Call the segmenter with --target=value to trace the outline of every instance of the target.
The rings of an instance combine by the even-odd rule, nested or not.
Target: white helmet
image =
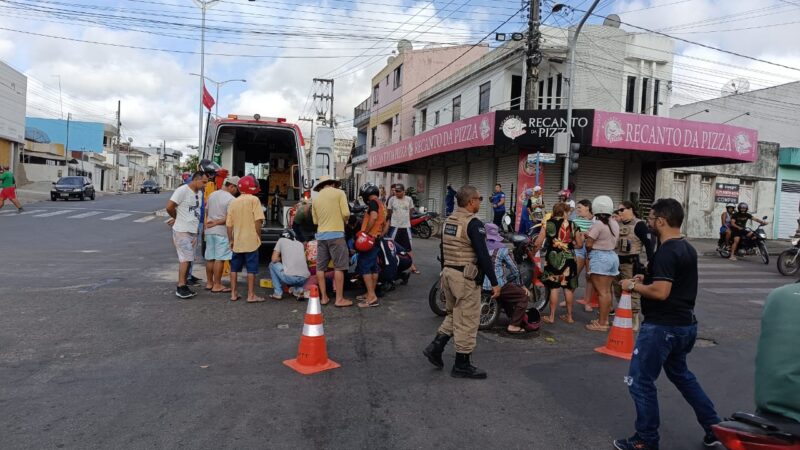
[[[604,195],[600,195],[595,198],[592,202],[592,210],[595,215],[603,214],[612,215],[614,210],[614,205],[612,199],[608,196]]]

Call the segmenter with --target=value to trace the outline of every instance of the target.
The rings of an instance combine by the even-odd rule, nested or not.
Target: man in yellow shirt
[[[245,266],[248,272],[247,279],[248,293],[247,302],[252,303],[266,301],[255,294],[255,280],[259,264],[259,249],[261,245],[261,238],[260,233],[265,217],[259,199],[253,195],[259,192],[258,182],[250,175],[239,179],[238,188],[242,195],[230,202],[227,213],[226,220],[227,233],[233,254],[231,261],[231,272],[230,276],[231,288],[231,301],[237,301],[240,297],[237,290],[238,273]]]
[[[317,226],[317,232],[315,236],[317,243],[317,276],[321,298],[321,304],[328,304],[330,300],[328,296],[325,281],[325,271],[330,261],[333,261],[334,269],[334,288],[336,292],[335,306],[340,307],[352,306],[353,302],[343,297],[344,282],[344,272],[348,270],[349,260],[349,251],[345,239],[344,226],[350,215],[349,207],[345,193],[340,188],[341,182],[324,174],[313,189],[318,193],[312,203],[312,215],[313,221]]]

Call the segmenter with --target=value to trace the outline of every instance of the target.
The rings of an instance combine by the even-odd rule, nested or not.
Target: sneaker
[[[718,445],[721,445],[721,441],[717,438],[713,432],[709,432],[705,434],[703,441],[704,446],[709,447],[714,447]]]
[[[178,286],[176,289],[175,295],[179,298],[184,299],[188,299],[193,297],[197,295],[197,293],[191,290],[188,286],[184,285],[185,286]]]
[[[194,276],[190,276],[192,277],[187,278],[187,286],[199,286],[203,280],[198,278]]]
[[[613,443],[614,447],[618,450],[658,450],[657,446],[652,446],[648,444],[639,438],[637,434],[629,438],[614,440]]]
[[[17,212],[19,214],[23,212],[24,212],[24,208],[20,207]]]

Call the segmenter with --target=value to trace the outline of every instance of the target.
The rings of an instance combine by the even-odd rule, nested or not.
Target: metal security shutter
[[[544,182],[543,190],[544,192],[545,212],[552,212],[553,205],[558,201],[558,192],[562,189],[563,169],[564,158],[558,157],[557,162],[552,164],[542,164],[542,169],[544,172],[543,182]]]
[[[781,187],[778,224],[778,235],[774,238],[783,239],[794,236],[796,230],[798,225],[797,221],[798,217],[798,206],[800,203],[800,182],[794,181],[783,181]]]
[[[440,214],[444,214],[444,199],[445,195],[444,190],[444,173],[443,169],[434,169],[429,171],[428,181],[427,200],[424,205],[429,211],[436,212]]]
[[[462,186],[464,185],[466,180],[465,176],[466,168],[464,165],[459,165],[457,166],[453,166],[447,167],[446,172],[446,184],[450,184],[456,191]]]
[[[498,158],[496,161],[495,174],[495,183],[500,183],[504,192],[507,194],[507,203],[509,207],[512,203],[511,193],[512,194],[511,186],[513,185],[514,189],[513,194],[518,198],[520,197],[519,193],[519,189],[517,181],[518,156],[508,156],[506,157]],[[516,201],[512,202],[516,205]]]
[[[594,157],[581,157],[579,161],[579,168],[577,172],[575,180],[576,188],[573,198],[576,202],[582,199],[586,199],[593,200],[596,196],[603,195],[610,196],[615,205],[624,199],[625,164],[624,160]]]
[[[489,199],[493,192],[493,188],[489,186],[491,182],[490,177],[493,173],[490,169],[494,160],[484,160],[469,164],[469,172],[468,183],[478,189],[478,191],[484,198],[479,215],[484,221],[491,221],[493,217],[493,213]]]

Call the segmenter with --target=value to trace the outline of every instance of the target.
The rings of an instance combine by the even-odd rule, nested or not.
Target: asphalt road
[[[352,449],[473,448],[610,449],[612,439],[632,434],[634,412],[623,380],[628,362],[594,353],[605,337],[562,322],[545,328],[537,335],[519,339],[499,331],[480,333],[474,363],[490,372],[487,380],[457,380],[431,366],[421,354],[441,321],[427,307],[427,291],[437,277],[436,240],[415,240],[417,264],[424,274],[413,276],[410,284],[387,295],[380,308],[324,308],[328,352],[342,368],[308,377],[293,373],[281,361],[295,357],[306,305],[289,299],[261,304],[231,303],[225,295],[204,293],[189,301],[175,299],[176,260],[168,227],[151,212],[163,208],[168,194],[108,196],[93,202],[45,202],[27,206],[27,215],[0,211],[0,399],[1,448],[98,448],[335,448]],[[752,408],[754,353],[762,304],[768,290],[790,281],[752,258],[734,263],[705,256],[701,260],[701,293],[697,309],[703,341],[690,357],[690,365],[723,415]],[[699,449],[702,433],[688,405],[666,379],[661,379],[662,449]],[[453,358],[452,344],[445,353],[448,370]],[[594,317],[580,311],[579,323]]]

